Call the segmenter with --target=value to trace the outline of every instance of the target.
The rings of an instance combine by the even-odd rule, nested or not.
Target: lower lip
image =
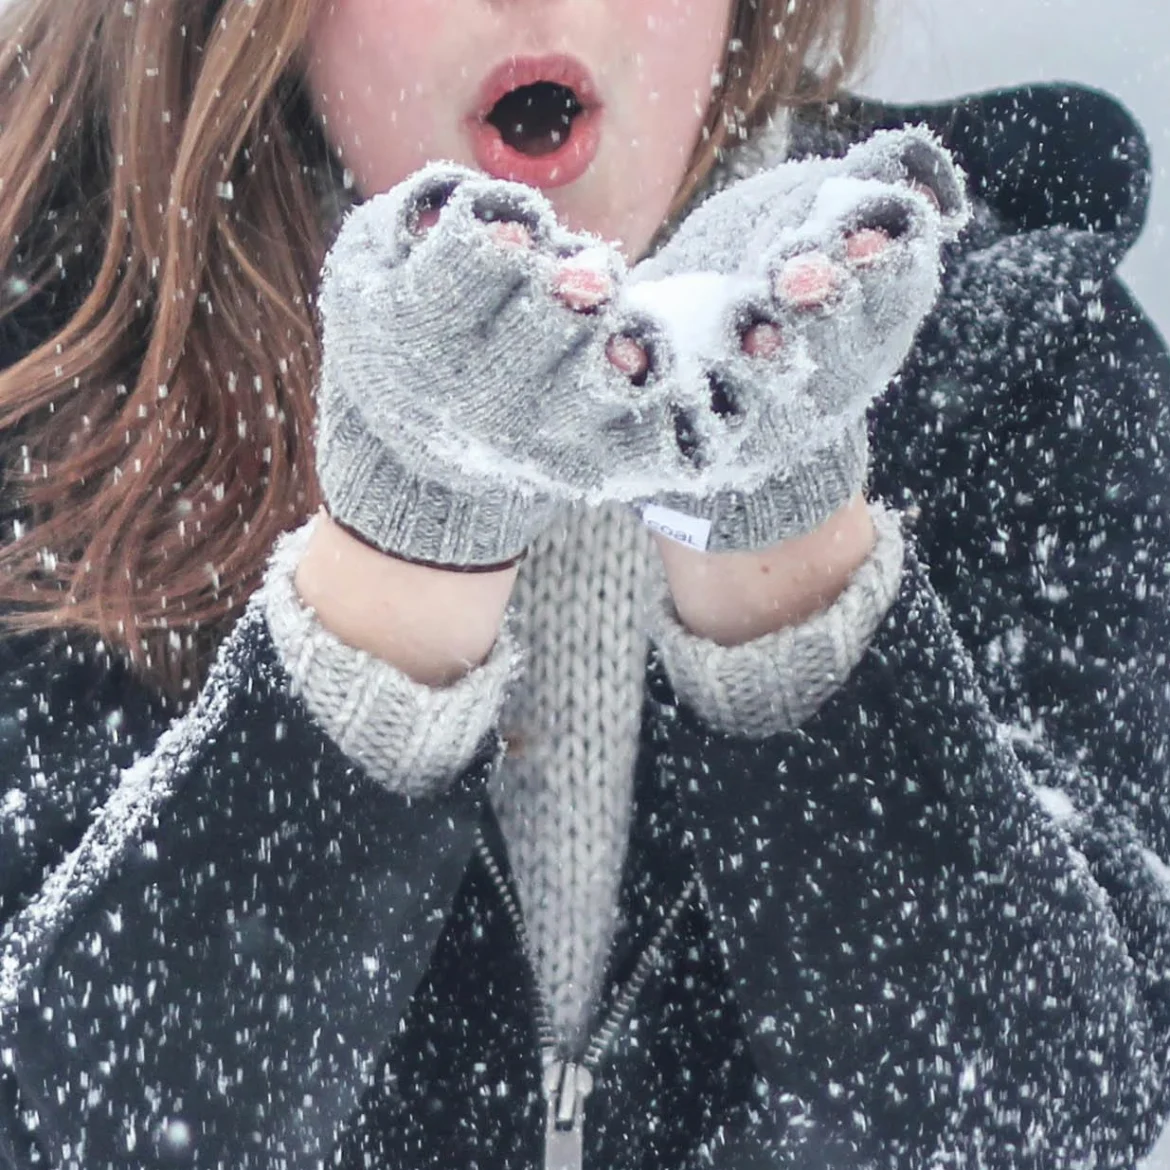
[[[567,141],[554,152],[538,156],[528,156],[508,145],[494,125],[478,118],[471,121],[470,127],[475,158],[480,169],[495,178],[517,182],[541,189],[553,189],[573,183],[587,171],[597,155],[601,136],[601,109],[594,107],[583,111],[573,119]]]

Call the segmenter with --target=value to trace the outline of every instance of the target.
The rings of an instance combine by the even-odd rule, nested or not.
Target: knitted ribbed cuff
[[[726,647],[691,634],[682,624],[668,594],[651,611],[651,634],[675,693],[716,729],[729,734],[756,739],[795,729],[808,720],[845,681],[859,663],[875,633],[898,596],[905,548],[897,515],[876,504],[869,505],[876,532],[876,546],[833,605],[803,623],[738,646]]]
[[[811,455],[795,468],[773,476],[751,491],[721,491],[701,499],[670,493],[655,498],[654,503],[677,512],[711,521],[709,552],[763,549],[814,530],[863,490],[868,465],[869,447],[865,418],[850,424],[832,444]]]
[[[466,484],[466,491],[430,478],[399,463],[385,442],[370,432],[358,411],[342,393],[332,392],[322,400],[317,456],[319,481],[331,515],[382,550],[410,559],[448,565],[493,565],[508,561],[524,551],[540,527],[547,504],[535,495],[477,480]],[[453,481],[458,473],[448,468],[447,474]]]
[[[415,797],[439,790],[468,766],[498,719],[508,685],[516,670],[520,656],[509,634],[503,632],[487,661],[450,687],[434,688],[419,684],[386,662],[342,642],[321,625],[313,610],[301,603],[293,580],[315,522],[311,521],[299,530],[280,539],[273,553],[261,592],[261,602],[279,658],[290,677],[292,690],[337,746],[374,779],[393,791]]]

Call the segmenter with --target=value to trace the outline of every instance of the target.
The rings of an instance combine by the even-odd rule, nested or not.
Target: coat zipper
[[[664,946],[697,887],[697,877],[690,878],[646,948],[641,953],[631,975],[591,1037],[579,1059],[566,1059],[558,1049],[551,1015],[536,977],[531,980],[532,1007],[542,1054],[546,1116],[544,1170],[583,1170],[583,1122],[585,1101],[592,1090],[595,1076],[615,1039],[629,1019],[639,995],[659,961]],[[481,826],[476,831],[476,849],[503,904],[526,956],[532,955],[520,906],[484,836]]]

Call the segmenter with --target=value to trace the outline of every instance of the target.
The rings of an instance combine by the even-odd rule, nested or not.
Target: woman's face
[[[429,161],[448,160],[543,188],[567,226],[617,241],[631,259],[643,251],[666,216],[702,126],[727,36],[732,0],[323,0],[309,43],[308,83],[328,135],[365,197],[389,189]]]

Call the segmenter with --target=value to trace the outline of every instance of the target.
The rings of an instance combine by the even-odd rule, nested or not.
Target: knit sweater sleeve
[[[802,623],[731,648],[694,635],[682,624],[665,588],[651,608],[650,632],[675,693],[719,732],[757,740],[795,729],[814,715],[855,669],[897,596],[905,555],[898,516],[875,502],[870,508],[877,536],[873,551],[834,603]]]
[[[276,651],[290,679],[293,691],[336,745],[371,777],[390,789],[408,795],[425,795],[466,768],[497,721],[519,654],[506,628],[486,662],[449,687],[432,687],[417,683],[390,664],[338,640],[298,598],[293,578],[314,524],[314,520],[278,543],[265,578],[262,602]]]

